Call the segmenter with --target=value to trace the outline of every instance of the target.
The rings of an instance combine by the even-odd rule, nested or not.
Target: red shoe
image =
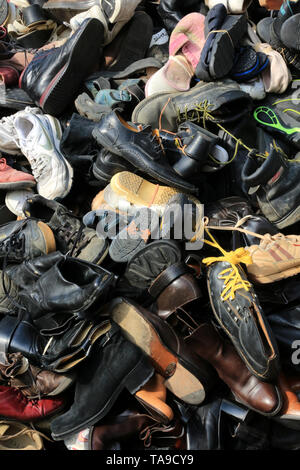
[[[20,74],[18,70],[11,64],[7,62],[1,61],[0,64],[0,76],[4,83],[6,87],[13,87],[18,85],[19,76]]]
[[[7,386],[0,386],[0,416],[13,419],[22,422],[29,422],[34,420],[43,419],[63,409],[65,403],[60,397],[54,397],[50,399],[47,398],[38,400],[30,400],[25,397],[20,390]]]
[[[30,188],[36,185],[34,177],[30,174],[20,171],[14,169],[6,164],[6,158],[0,158],[0,189],[14,190],[17,189],[25,189]]]

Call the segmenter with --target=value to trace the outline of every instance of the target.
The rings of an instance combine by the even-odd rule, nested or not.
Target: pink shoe
[[[145,96],[147,97],[159,92],[173,92],[188,91],[190,88],[190,83],[193,76],[194,72],[190,64],[183,54],[179,54],[175,56],[171,56],[166,64],[149,78],[145,87]]]
[[[30,188],[36,185],[36,181],[32,175],[21,171],[16,170],[6,164],[6,158],[0,158],[0,189],[5,189],[9,190]]]

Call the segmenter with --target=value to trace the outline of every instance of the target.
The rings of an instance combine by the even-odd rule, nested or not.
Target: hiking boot
[[[258,204],[265,217],[277,227],[281,229],[297,222],[300,218],[300,212],[299,205],[300,199],[299,176],[300,168],[298,162],[288,161],[277,148],[272,147],[269,156],[265,159],[257,158],[249,154],[242,170],[242,180],[249,189],[251,193],[256,195]]]
[[[25,189],[33,187],[36,185],[35,179],[31,174],[20,171],[14,170],[11,166],[7,165],[5,158],[0,158],[0,189],[8,190],[21,189]]]
[[[26,91],[33,100],[44,112],[54,116],[60,115],[73,101],[85,79],[94,69],[99,63],[102,51],[101,46],[103,39],[103,25],[99,20],[93,18],[85,20],[79,29],[60,47],[47,50],[41,50],[35,54],[34,58],[24,70],[19,80],[20,88]]]
[[[124,389],[134,394],[152,377],[154,370],[148,359],[140,349],[132,343],[124,338],[118,325],[112,322],[111,328],[102,339],[95,344],[92,354],[79,371],[80,379],[76,383],[74,402],[68,411],[51,422],[52,436],[54,440],[62,440],[81,430],[94,424],[106,416]],[[101,390],[101,393],[94,393],[95,390]],[[109,363],[109,370],[106,368]]]
[[[62,135],[60,123],[57,119],[49,115],[36,115],[29,112],[20,112],[16,114],[14,121],[15,130],[18,136],[20,149],[29,161],[34,176],[37,182],[37,190],[39,194],[50,199],[58,197],[63,198],[69,193],[72,185],[73,173],[73,169],[60,151],[60,142]]]
[[[42,222],[31,219],[27,219],[8,223],[0,226],[0,258],[5,259],[11,263],[19,263],[27,259],[33,258],[55,251],[56,247],[55,239],[53,233],[49,227]]]
[[[11,387],[0,385],[0,416],[23,422],[28,422],[45,419],[60,411],[64,408],[65,404],[64,400],[59,397],[49,399],[45,398],[40,400],[29,400],[21,391]]]
[[[187,92],[173,93],[158,93],[144,100],[135,107],[132,116],[132,122],[149,125],[154,129],[162,129],[173,132],[177,132],[179,124],[188,120],[200,124],[204,127],[203,122],[208,121],[216,123],[230,123],[239,119],[250,111],[252,107],[252,101],[248,94],[240,90],[239,85],[231,80],[225,80],[221,82],[216,81],[212,83],[200,82]]]
[[[50,227],[54,234],[56,240],[57,248],[62,254],[71,254],[71,256],[96,264],[100,264],[107,255],[109,246],[107,240],[94,230],[90,228],[85,228],[79,218],[74,215],[64,206],[56,201],[52,201],[38,195],[34,195],[26,200],[23,209],[26,217],[34,217],[44,222]]]
[[[23,394],[29,399],[35,399],[47,396],[55,396],[66,390],[74,381],[74,376],[71,375],[67,376],[62,374],[58,374],[51,371],[44,370],[29,363],[27,359],[20,353],[7,354],[7,364],[0,364],[0,380],[3,381],[3,384],[21,390]]]
[[[300,149],[300,121],[298,112],[299,100],[299,95],[300,89],[294,86],[294,81],[287,90],[287,91],[279,96],[276,94],[269,94],[266,100],[263,101],[261,105],[254,110],[254,117],[258,125],[265,131],[276,137],[277,136],[288,144],[291,144],[298,149]]]
[[[246,247],[252,258],[252,263],[247,266],[248,275],[250,279],[257,283],[272,283],[295,275],[300,272],[300,237],[295,235],[284,235],[280,233],[274,235],[266,234],[261,240],[259,245],[254,245]]]
[[[106,116],[97,124],[92,132],[93,136],[99,145],[104,147],[109,151],[123,158],[143,173],[151,175],[154,179],[167,185],[184,191],[197,193],[198,189],[179,177],[167,162],[159,137],[152,130],[150,126],[133,126],[128,123],[116,112],[112,112]]]

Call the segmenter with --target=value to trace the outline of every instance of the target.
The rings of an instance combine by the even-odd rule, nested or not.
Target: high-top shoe
[[[84,227],[79,218],[74,215],[63,205],[55,201],[49,200],[39,195],[35,195],[27,199],[23,208],[24,212],[27,217],[35,217],[44,222],[50,227],[54,234],[58,248],[63,254],[72,253],[72,256],[96,264],[100,264],[108,252],[108,242],[103,238],[93,229]]]
[[[269,156],[265,160],[255,158],[250,153],[242,170],[242,181],[249,187],[249,191],[256,194],[258,204],[262,212],[266,218],[280,229],[296,223],[300,218],[300,189],[299,184],[300,170],[299,163],[295,162],[289,161],[276,149],[272,146]]]
[[[56,116],[61,114],[67,106],[71,104],[85,78],[97,67],[101,58],[103,38],[103,26],[101,22],[94,18],[85,20],[78,30],[60,47],[47,50],[42,50],[37,53],[34,58],[24,70],[19,81],[20,88],[26,91],[28,94],[44,112]]]

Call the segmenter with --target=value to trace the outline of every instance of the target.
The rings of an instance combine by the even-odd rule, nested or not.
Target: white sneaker
[[[21,155],[21,151],[20,149],[18,136],[15,130],[14,121],[15,117],[20,111],[14,114],[0,118],[0,150],[8,154],[13,155]],[[34,114],[41,114],[40,108],[36,108],[26,107],[23,112],[30,112]]]
[[[60,151],[60,142],[62,134],[60,123],[57,119],[50,115],[45,114],[37,115],[20,111],[17,114],[14,121],[15,129],[18,135],[20,148],[22,152],[26,157],[31,165],[32,173],[37,183],[37,190],[39,194],[48,199],[63,198],[68,194],[72,186],[73,170]]]
[[[27,190],[20,190],[16,191],[10,191],[6,193],[5,199],[5,203],[8,209],[14,214],[18,217],[26,218],[25,217],[25,213],[24,215],[23,208],[24,204],[27,199],[28,198],[33,196],[35,194],[31,191]]]

